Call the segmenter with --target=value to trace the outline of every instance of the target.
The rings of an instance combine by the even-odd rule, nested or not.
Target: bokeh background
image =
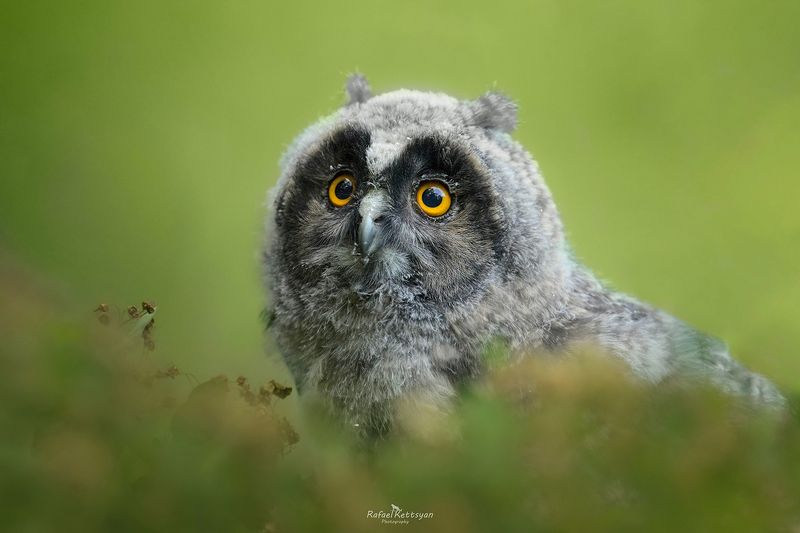
[[[800,3],[793,0],[576,1],[572,0],[495,1],[227,2],[142,1],[129,3],[100,1],[4,3],[0,22],[0,246],[40,276],[51,281],[77,306],[89,310],[102,301],[122,306],[149,298],[158,302],[157,349],[200,376],[245,373],[253,377],[286,375],[278,357],[266,357],[259,314],[264,302],[258,259],[267,189],[276,181],[279,154],[303,127],[342,104],[345,75],[357,70],[366,74],[377,92],[406,87],[446,91],[465,98],[500,88],[519,102],[521,121],[516,136],[542,165],[578,255],[613,285],[665,309],[728,342],[736,356],[788,389],[800,390],[800,181],[797,170],[800,165]]]

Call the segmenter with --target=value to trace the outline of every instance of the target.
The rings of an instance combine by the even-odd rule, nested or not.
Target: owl
[[[700,376],[727,392],[779,407],[785,400],[770,381],[745,369],[731,358],[724,344],[699,332],[666,313],[609,289],[571,254],[555,203],[534,160],[510,135],[516,124],[517,106],[504,95],[492,91],[474,100],[462,100],[443,94],[402,89],[373,96],[366,79],[357,74],[346,81],[347,104],[309,127],[290,146],[281,161],[282,173],[269,199],[264,259],[270,329],[301,393],[319,396],[341,420],[370,436],[381,436],[391,430],[398,400],[446,406],[460,384],[480,376],[486,367],[482,356],[488,344],[501,339],[512,353],[568,353],[570,346],[589,343],[625,362],[633,374],[653,383],[672,375]]]

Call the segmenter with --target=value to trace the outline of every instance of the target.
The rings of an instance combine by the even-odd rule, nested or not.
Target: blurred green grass
[[[303,126],[340,105],[344,75],[357,69],[367,74],[377,91],[413,86],[473,97],[492,87],[507,91],[522,107],[517,137],[541,163],[579,257],[612,283],[728,341],[737,357],[787,388],[800,389],[800,307],[798,181],[800,104],[800,4],[792,0],[691,2],[589,1],[407,2],[248,2],[237,3],[148,1],[125,4],[94,1],[5,4],[0,30],[0,243],[34,269],[59,282],[75,303],[90,310],[98,301],[131,302],[148,296],[160,304],[158,347],[198,374],[240,373],[286,377],[278,360],[264,363],[258,314],[263,302],[258,262],[265,192],[275,180],[280,152]]]

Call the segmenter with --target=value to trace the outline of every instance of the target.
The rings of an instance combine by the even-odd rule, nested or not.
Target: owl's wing
[[[777,406],[784,406],[786,402],[785,398],[774,384],[764,377],[749,370],[732,358],[726,345],[720,340],[700,332],[673,318],[674,330],[671,336],[671,351],[674,356],[674,371],[708,380],[723,391],[731,394],[749,397],[760,403]]]
[[[581,298],[581,305],[578,337],[588,340],[625,361],[637,375],[653,382],[670,377],[704,380],[714,385],[727,393],[751,398],[758,403],[780,407],[786,405],[786,400],[776,386],[764,377],[749,370],[732,358],[726,346],[722,341],[698,331],[673,316],[621,294],[603,290]]]

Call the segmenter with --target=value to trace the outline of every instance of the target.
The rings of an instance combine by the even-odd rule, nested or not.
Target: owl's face
[[[305,285],[332,284],[363,298],[384,294],[408,303],[434,302],[438,305],[459,301],[478,290],[503,253],[503,236],[502,200],[492,186],[488,170],[459,137],[426,129],[419,129],[399,145],[392,143],[388,154],[377,154],[376,139],[391,137],[393,132],[370,130],[368,124],[349,121],[336,127],[302,157],[279,196],[276,223],[282,236],[284,261],[296,283]],[[398,124],[398,131],[408,124]]]

